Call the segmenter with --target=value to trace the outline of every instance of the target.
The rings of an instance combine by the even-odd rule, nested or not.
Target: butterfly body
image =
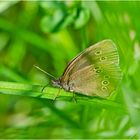
[[[61,83],[61,78],[57,79],[52,80],[52,84],[54,87],[63,88],[64,90],[73,92],[73,91],[70,85],[67,84],[69,83]]]
[[[122,77],[122,74],[119,65],[119,57],[116,45],[110,40],[108,39],[100,42],[94,45],[93,45],[86,49],[73,59],[68,65],[59,79],[51,81],[54,86],[62,88],[67,91],[72,91],[80,93],[89,96],[95,96],[106,97],[110,95],[116,88]]]

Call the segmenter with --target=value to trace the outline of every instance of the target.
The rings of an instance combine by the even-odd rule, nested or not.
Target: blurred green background
[[[110,99],[122,106],[122,109],[113,106],[110,102],[106,101],[106,105],[101,101],[96,104],[91,104],[87,102],[79,103],[60,101],[53,102],[46,99],[33,98],[16,96],[12,95],[0,94],[0,138],[133,138],[137,139],[140,138],[140,12],[140,2],[136,1],[123,2],[119,1],[25,1],[15,0],[13,1],[0,1],[0,81],[4,81],[40,85],[45,85],[50,81],[49,77],[34,68],[33,65],[35,64],[57,77],[61,75],[68,62],[80,52],[87,47],[104,39],[112,39],[117,45],[120,56],[120,65],[124,75],[122,82],[117,90]]]

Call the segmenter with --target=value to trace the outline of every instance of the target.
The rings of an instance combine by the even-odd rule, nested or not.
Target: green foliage
[[[139,108],[140,100],[140,41],[140,31],[139,2],[135,1],[122,2],[120,1],[38,1],[22,1],[17,0],[13,1],[1,1],[0,4],[0,94],[0,138],[6,139],[7,138],[64,138],[131,138],[140,139],[140,106]],[[54,100],[60,89],[54,88],[50,85],[44,89],[43,94],[41,91],[42,87],[50,83],[51,79],[33,67],[34,63],[39,66],[56,77],[60,76],[69,61],[85,48],[95,43],[107,38],[112,39],[117,45],[120,56],[120,63],[124,77],[117,90],[107,99],[103,99],[96,97],[88,97],[76,94],[77,103],[72,98],[74,94],[61,90],[59,97]]]
[[[73,24],[76,29],[81,28],[88,22],[90,16],[90,12],[88,8],[84,7],[80,1],[74,2],[70,2],[73,4],[64,3],[63,1],[57,2],[54,1],[50,2],[51,1],[45,2],[44,1],[40,3],[40,4],[44,13],[44,15],[41,21],[41,27],[44,32],[55,32],[65,28],[70,25]]]

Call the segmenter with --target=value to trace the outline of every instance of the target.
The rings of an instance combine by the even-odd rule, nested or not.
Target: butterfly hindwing
[[[87,95],[91,96],[96,95],[103,97],[110,95],[110,94],[116,87],[121,78],[121,72],[119,66],[119,58],[116,46],[115,45],[111,40],[104,40],[90,47],[85,50],[74,59],[72,60],[65,70],[63,75],[61,79],[62,83],[68,84],[71,90]]]

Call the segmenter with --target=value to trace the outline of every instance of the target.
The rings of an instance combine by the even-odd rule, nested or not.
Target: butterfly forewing
[[[121,78],[121,73],[119,65],[119,58],[116,46],[115,45],[111,40],[104,40],[86,49],[75,58],[71,61],[65,70],[61,78],[61,83],[63,84],[67,84],[72,91],[78,92],[82,94],[90,96],[97,95],[103,97],[110,95],[110,94],[116,87]]]

